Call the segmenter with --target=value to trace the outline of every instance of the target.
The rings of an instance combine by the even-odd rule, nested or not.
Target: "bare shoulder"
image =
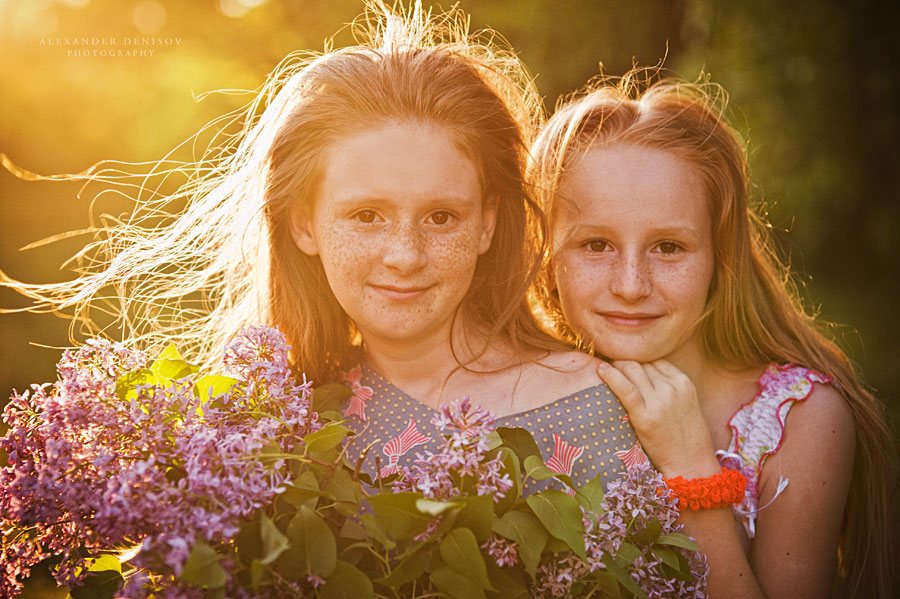
[[[825,384],[816,384],[809,396],[805,401],[798,402],[789,412],[786,424],[786,431],[796,431],[799,437],[808,438],[810,442],[826,440],[838,441],[842,439],[852,441],[855,437],[855,422],[847,402],[841,393],[831,385]]]
[[[838,493],[846,493],[854,458],[856,433],[854,419],[845,399],[837,389],[828,384],[817,384],[806,400],[799,402],[792,407],[787,417],[782,445],[776,454],[778,469],[768,468],[763,469],[764,487],[771,489],[772,478],[781,468],[799,485],[801,480],[816,487],[836,485]]]

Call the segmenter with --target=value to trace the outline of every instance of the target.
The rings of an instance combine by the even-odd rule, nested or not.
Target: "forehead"
[[[660,224],[688,221],[698,226],[709,226],[710,221],[708,197],[702,180],[696,169],[670,151],[627,144],[615,144],[610,146],[597,146],[590,148],[574,159],[561,178],[558,194],[559,211],[553,218],[569,224],[606,224],[613,226],[622,221],[628,221]]]
[[[317,202],[342,202],[369,199],[408,201],[417,199],[442,197],[463,201],[480,200],[480,180],[476,167],[470,158],[460,151],[450,133],[440,126],[420,123],[393,122],[345,137],[332,144],[326,152]]]

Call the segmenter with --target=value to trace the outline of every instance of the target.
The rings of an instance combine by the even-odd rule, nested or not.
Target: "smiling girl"
[[[98,258],[75,281],[53,286],[12,284],[38,301],[38,307],[82,309],[96,305],[106,289],[116,290],[120,316],[130,338],[148,343],[172,340],[208,364],[217,361],[216,350],[248,323],[276,324],[287,336],[294,368],[318,384],[344,379],[355,391],[344,412],[364,435],[360,447],[374,446],[367,470],[389,472],[411,456],[410,448],[440,440],[430,423],[436,406],[465,396],[502,418],[500,424],[529,427],[554,468],[583,484],[599,474],[606,481],[621,470],[620,456],[637,443],[621,406],[596,373],[598,361],[548,336],[531,313],[526,296],[544,255],[544,220],[523,179],[529,137],[539,114],[539,99],[518,60],[467,35],[464,14],[454,13],[431,18],[417,6],[400,16],[375,3],[370,19],[360,22],[362,43],[316,56],[300,55],[287,58],[246,111],[243,131],[212,160],[185,168],[193,180],[172,197],[144,199],[128,223],[104,230],[106,237],[85,252]],[[179,206],[161,226],[157,217]]]
[[[638,93],[632,72],[617,85],[603,82],[558,110],[535,145],[535,174],[551,224],[554,253],[546,282],[545,304],[561,333],[614,362],[601,367],[601,375],[622,399],[646,453],[680,496],[684,523],[710,557],[710,597],[829,597],[889,597],[896,556],[890,489],[892,440],[875,397],[860,383],[844,353],[817,331],[816,322],[806,314],[749,207],[745,157],[737,135],[723,120],[712,95],[694,86],[664,81]],[[748,479],[744,493],[730,485],[736,469]]]

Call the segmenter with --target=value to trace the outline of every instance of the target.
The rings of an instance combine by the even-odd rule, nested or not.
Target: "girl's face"
[[[418,123],[392,123],[343,139],[328,148],[323,174],[311,214],[297,210],[292,223],[297,246],[307,254],[320,256],[332,293],[368,342],[406,343],[448,335],[452,319],[472,281],[478,256],[490,248],[497,209],[483,202],[480,178],[474,163],[457,148],[444,128]]]
[[[554,222],[555,255],[552,266],[563,312],[571,327],[593,343],[595,351],[611,359],[646,362],[662,358],[677,359],[682,353],[696,349],[696,325],[704,312],[714,268],[711,215],[702,182],[693,169],[670,152],[625,144],[588,149],[580,163],[566,173],[560,183],[560,208]]]

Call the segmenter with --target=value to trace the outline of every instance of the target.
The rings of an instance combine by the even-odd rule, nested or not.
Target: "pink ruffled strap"
[[[721,465],[741,471],[748,479],[744,502],[735,507],[735,513],[741,518],[750,539],[755,536],[755,520],[759,511],[765,507],[758,507],[760,476],[765,460],[779,449],[783,443],[785,422],[791,406],[798,401],[805,401],[813,391],[815,383],[830,383],[832,379],[828,376],[803,367],[791,364],[781,365],[773,364],[768,366],[759,380],[759,390],[753,399],[743,405],[728,422],[733,434],[728,450],[716,452]],[[781,477],[774,499],[784,490],[789,481]]]

